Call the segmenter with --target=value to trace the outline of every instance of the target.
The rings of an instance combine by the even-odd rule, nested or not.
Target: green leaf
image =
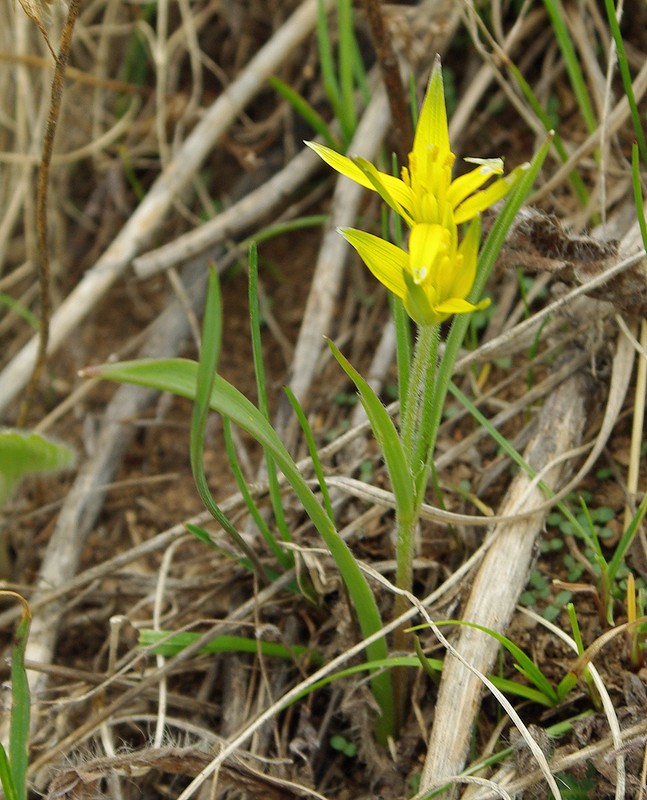
[[[479,630],[495,638],[516,660],[515,666],[521,674],[533,683],[546,699],[545,705],[556,706],[561,698],[539,668],[525,652],[513,642],[502,634],[479,624],[460,620],[447,620],[437,623],[438,625],[459,624]]]
[[[258,267],[257,248],[256,244],[252,243],[249,250],[249,276],[248,291],[251,339],[258,398],[258,408],[269,423],[271,417],[270,412],[262,350],[261,335],[261,319],[258,288]],[[265,456],[269,495],[277,528],[283,541],[291,542],[291,534],[285,516],[276,466],[270,452],[265,451]],[[283,552],[279,562],[291,566],[293,562],[293,556],[291,552]]]
[[[491,675],[489,677],[492,683],[499,689],[505,693],[523,698],[532,702],[552,709],[556,705],[543,691],[533,688],[525,684],[519,683],[513,680]]]
[[[0,430],[0,508],[4,503],[12,490],[21,478],[27,475],[59,470],[73,465],[75,458],[75,452],[68,446],[54,441],[38,433],[13,429]]]
[[[11,679],[12,701],[9,731],[9,756],[3,747],[0,751],[0,781],[7,792],[7,798],[13,797],[17,800],[27,800],[27,782],[29,726],[30,716],[30,691],[24,664],[24,660],[31,621],[31,613],[28,603],[21,595],[9,590],[0,590],[0,596],[16,600],[22,604],[23,613],[14,636],[14,644],[11,656]]]
[[[397,515],[400,520],[411,518],[415,512],[414,486],[400,438],[392,419],[372,388],[343,355],[332,341],[327,340],[331,351],[342,368],[355,385],[360,395],[361,400],[370,422],[372,430],[385,461],[391,482],[395,499]]]
[[[319,664],[323,661],[321,654],[311,651],[308,647],[301,645],[286,646],[280,643],[263,641],[258,639],[229,635],[219,635],[197,651],[201,654],[212,654],[226,652],[235,652],[256,654],[260,651],[263,655],[293,660],[307,654],[311,663]],[[168,657],[176,655],[198,639],[202,634],[191,632],[179,632],[174,635],[172,631],[145,629],[141,629],[139,633],[139,646],[144,648],[159,644],[153,648],[153,653]]]
[[[13,780],[9,762],[4,746],[0,742],[0,785],[2,786],[6,799],[7,800],[19,800]]]
[[[288,101],[297,114],[318,134],[322,137],[327,145],[335,150],[340,147],[340,143],[334,137],[328,125],[322,117],[302,95],[293,89],[279,78],[275,76],[268,79],[271,85],[284,99]]]
[[[285,386],[284,390],[300,424],[305,437],[310,457],[312,461],[313,469],[317,478],[319,485],[325,510],[331,520],[334,524],[334,512],[324,473],[311,427],[301,405],[289,386]]]
[[[227,533],[254,566],[256,572],[262,580],[264,572],[257,556],[215,501],[210,491],[204,470],[203,457],[206,425],[210,408],[209,404],[220,351],[221,341],[222,319],[218,273],[214,268],[210,270],[200,352],[200,362],[196,366],[195,388],[193,397],[194,403],[191,426],[190,447],[190,459],[193,478],[200,497],[206,508]]]

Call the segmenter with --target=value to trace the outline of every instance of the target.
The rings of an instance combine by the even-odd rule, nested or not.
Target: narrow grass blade
[[[519,697],[547,708],[554,708],[557,704],[541,690],[532,687],[503,677],[490,675],[489,678],[493,685],[506,694]]]
[[[31,613],[28,603],[21,595],[9,590],[0,590],[0,596],[17,600],[22,606],[22,617],[16,628],[11,655],[11,684],[12,700],[9,729],[9,754],[2,748],[0,755],[0,779],[5,792],[19,800],[27,800],[28,743],[29,739],[30,707],[30,691],[24,661],[31,622]]]
[[[354,35],[352,14],[353,10],[351,0],[337,0],[338,36],[338,59],[339,81],[344,129],[351,132],[355,131],[357,124],[357,116],[355,108],[353,71],[354,67]]]
[[[358,674],[364,672],[368,672],[378,670],[388,670],[400,667],[407,667],[416,668],[420,667],[420,663],[416,656],[393,656],[380,659],[363,662],[325,677],[309,686],[299,694],[292,698],[291,702],[293,703],[317,690],[322,688],[340,679]],[[442,668],[442,662],[434,659],[430,660],[437,662],[439,670]]]
[[[608,565],[608,576],[610,584],[612,584],[625,556],[628,549],[633,541],[644,518],[647,511],[647,493],[643,498],[631,521],[617,545],[612,558]]]
[[[258,654],[290,660],[295,660],[307,655],[311,664],[322,664],[322,655],[302,645],[287,646],[280,643],[263,641],[258,639],[231,635],[222,635],[215,638],[199,649],[198,654],[214,654],[228,652]],[[202,634],[191,632],[182,632],[174,633],[170,631],[147,629],[140,629],[138,645],[142,648],[153,647],[153,653],[167,657],[175,656],[199,638]]]
[[[223,418],[223,430],[226,450],[231,470],[246,506],[260,533],[280,565],[286,570],[293,565],[293,559],[290,553],[285,551],[276,540],[255,502],[239,463],[231,431],[231,421],[227,418]]]
[[[543,109],[532,88],[521,72],[512,61],[508,61],[506,65],[509,71],[517,82],[526,100],[540,120],[547,133],[552,129],[552,122],[548,113]],[[577,171],[573,170],[569,175],[569,179],[582,206],[586,206],[589,200],[589,193],[581,177]],[[553,142],[556,150],[562,162],[566,163],[569,158],[569,154],[560,136],[555,132]]]
[[[577,55],[566,24],[564,12],[560,0],[544,0],[544,4],[548,12],[565,64],[575,96],[583,118],[590,134],[597,129],[597,124],[591,103],[588,90],[585,82]]]
[[[643,124],[636,102],[623,38],[617,18],[613,0],[605,0],[605,4],[610,30],[616,46],[618,62],[624,89],[629,106],[635,135],[643,162],[647,167],[647,144]]]
[[[285,386],[284,390],[297,417],[306,440],[314,471],[318,481],[325,509],[332,523],[334,523],[334,513],[321,462],[318,453],[312,430],[301,405],[289,386]]]
[[[204,439],[209,409],[209,400],[212,392],[221,344],[222,321],[218,273],[214,268],[210,270],[199,363],[196,367],[194,392],[192,396],[194,403],[191,426],[190,447],[190,459],[192,472],[195,484],[201,499],[207,509],[252,563],[261,579],[265,573],[256,555],[214,500],[208,486],[203,464]]]
[[[19,800],[14,783],[8,758],[4,746],[0,742],[0,785],[3,789],[6,800]]]
[[[328,146],[334,149],[338,149],[341,145],[332,133],[329,126],[321,116],[303,96],[293,89],[287,84],[277,77],[273,77],[268,80],[277,93],[282,97],[291,105],[294,110],[324,141]]]
[[[490,422],[455,384],[450,383],[449,390],[452,394],[468,411],[474,418],[487,432],[513,462],[532,478],[536,477],[536,472],[531,467],[511,444]],[[589,533],[571,511],[566,503],[560,501],[556,505],[582,539],[592,544]],[[541,480],[537,485],[545,492],[547,497],[551,497],[555,493]]]
[[[327,340],[331,351],[339,364],[356,386],[387,467],[394,494],[397,514],[400,520],[410,519],[414,514],[414,488],[405,453],[393,421],[372,388],[343,355],[332,341]]]
[[[644,250],[647,250],[647,222],[645,218],[644,203],[642,192],[640,177],[640,168],[638,154],[638,147],[635,142],[632,146],[632,182],[638,221]]]
[[[559,698],[555,689],[530,657],[517,645],[501,633],[478,624],[462,620],[444,620],[435,624],[442,625],[456,624],[472,628],[483,632],[495,638],[512,656],[516,661],[515,666],[521,674],[534,684],[546,699],[543,704],[554,706],[558,704]]]
[[[240,244],[241,248],[248,247],[253,243],[258,245],[273,238],[308,228],[315,227],[322,227],[328,220],[328,215],[324,214],[314,214],[312,215],[307,215],[269,225],[254,233],[254,235]]]
[[[328,18],[323,0],[318,0],[317,36],[319,57],[322,79],[325,91],[336,119],[339,121],[342,132],[342,137],[346,145],[350,142],[352,135],[352,130],[346,130],[342,104],[341,93],[335,70],[333,52],[328,25]]]
[[[33,329],[38,330],[39,326],[39,319],[28,307],[18,301],[10,295],[4,292],[0,292],[0,306],[4,306],[15,313],[28,323]]]
[[[477,276],[470,297],[480,297],[512,223],[531,189],[540,171],[552,143],[553,135],[551,131],[528,167],[509,194],[483,246],[479,256]],[[455,321],[463,319],[464,315],[457,315]]]
[[[249,279],[248,288],[251,338],[259,409],[266,419],[270,422],[270,414],[260,332],[261,327],[258,294],[258,261],[256,244],[252,243],[249,250]],[[283,505],[276,467],[271,452],[264,451],[267,473],[269,495],[276,523],[282,539],[288,542],[292,540],[291,534],[283,510]]]

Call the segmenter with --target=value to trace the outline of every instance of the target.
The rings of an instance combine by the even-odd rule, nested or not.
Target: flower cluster
[[[438,324],[453,314],[470,312],[488,305],[487,299],[475,305],[467,300],[475,281],[480,235],[480,213],[506,195],[527,165],[521,166],[505,177],[499,177],[483,188],[491,177],[503,175],[503,159],[466,159],[477,167],[452,181],[452,172],[455,156],[450,149],[448,127],[440,62],[437,58],[421,110],[408,167],[403,167],[399,178],[380,171],[372,163],[360,158],[348,158],[325,146],[311,142],[306,143],[334,169],[365,187],[378,192],[385,202],[404,219],[410,228],[408,252],[372,234],[349,228],[339,229],[341,233],[357,251],[376,278],[403,301],[408,314],[420,325]],[[470,221],[467,231],[459,243],[458,226]]]

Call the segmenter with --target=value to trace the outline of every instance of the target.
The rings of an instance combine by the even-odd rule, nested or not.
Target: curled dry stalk
[[[50,95],[50,104],[37,180],[36,215],[38,271],[39,276],[40,314],[38,349],[35,364],[18,414],[17,427],[25,427],[31,402],[36,391],[45,364],[49,339],[49,324],[51,312],[49,251],[47,229],[47,208],[49,177],[55,137],[60,111],[65,75],[71,47],[74,27],[80,10],[81,0],[70,0],[66,19],[62,31],[58,55],[55,55],[55,66]],[[54,53],[39,13],[34,16],[32,5],[21,2],[22,7],[42,33],[49,49]]]

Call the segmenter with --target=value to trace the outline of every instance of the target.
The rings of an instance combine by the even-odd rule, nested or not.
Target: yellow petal
[[[456,224],[460,224],[472,218],[478,213],[486,209],[504,197],[513,187],[519,178],[528,168],[529,164],[523,164],[516,168],[508,175],[496,181],[484,190],[480,191],[468,198],[455,209],[455,220]]]
[[[403,273],[408,267],[409,257],[402,249],[378,237],[360,230],[349,228],[339,228],[339,233],[355,248],[366,265],[376,278],[392,292],[402,299],[405,295],[406,289]]]
[[[408,225],[413,225],[412,212],[415,200],[412,190],[400,179],[380,171],[370,162],[362,158],[354,158],[353,162],[364,174],[371,186],[394,211],[404,218]]]
[[[437,260],[447,253],[450,236],[448,231],[439,224],[418,224],[413,226],[409,239],[410,271],[416,283],[430,283],[438,292]]]
[[[452,182],[447,193],[447,201],[455,208],[461,204],[466,198],[477,190],[494,175],[501,175],[503,172],[503,163],[501,159],[490,159],[482,163],[475,169],[459,177]]]
[[[435,306],[433,310],[437,313],[447,315],[463,313],[470,313],[476,310],[484,309],[490,305],[490,298],[485,298],[478,303],[474,304],[466,300],[458,298],[451,298]]]
[[[349,158],[338,153],[334,150],[321,144],[310,141],[303,142],[316,153],[330,166],[338,172],[365,187],[371,189],[375,188],[359,167]]]
[[[480,217],[476,216],[470,225],[458,249],[458,254],[461,261],[460,268],[456,270],[451,296],[464,298],[468,296],[472,289],[476,275],[478,253],[481,227]]]
[[[450,154],[449,136],[440,58],[437,56],[430,78],[428,86],[419,117],[414,139],[413,151],[421,168],[427,161],[427,154],[430,147],[434,144],[438,149],[438,157],[441,162]]]

